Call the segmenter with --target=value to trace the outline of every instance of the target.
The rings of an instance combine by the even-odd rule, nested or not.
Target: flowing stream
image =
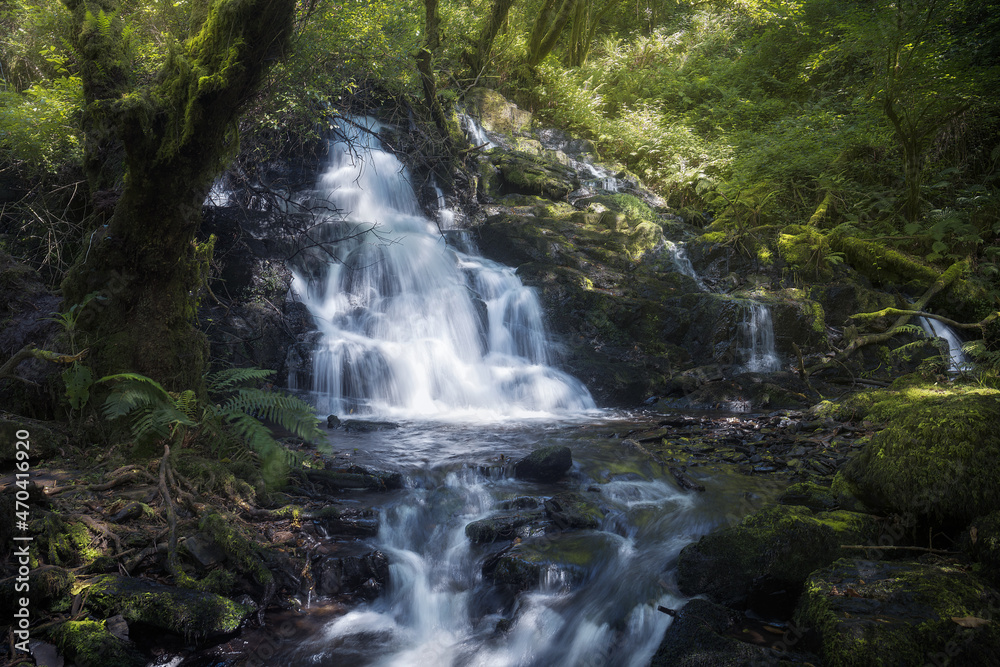
[[[310,635],[287,642],[269,663],[288,667],[321,666],[561,667],[646,666],[671,620],[656,607],[677,608],[684,603],[672,585],[671,570],[678,551],[688,542],[757,506],[776,491],[764,478],[748,477],[722,467],[691,471],[708,488],[704,494],[678,489],[666,470],[623,446],[620,436],[633,430],[656,427],[656,419],[621,418],[614,419],[481,426],[410,423],[391,433],[338,433],[331,442],[341,451],[353,452],[362,463],[392,464],[406,474],[406,489],[389,494],[370,494],[362,500],[377,505],[382,527],[369,546],[383,551],[390,560],[390,588],[379,598],[316,625]],[[595,502],[604,513],[598,528],[528,533],[517,547],[542,564],[541,573],[520,594],[495,585],[483,567],[510,541],[473,545],[464,531],[468,523],[498,514],[524,497],[545,498],[564,491],[575,491]],[[555,485],[516,480],[502,466],[537,447],[552,444],[572,447],[575,464],[566,478]]]
[[[439,195],[437,221],[428,220],[420,211],[403,165],[379,147],[377,121],[358,118],[341,120],[312,206],[330,209],[311,236],[323,244],[303,248],[292,286],[321,329],[309,372],[293,375],[289,385],[307,391],[322,411],[400,421],[399,430],[365,433],[335,431],[330,444],[342,456],[404,473],[405,489],[353,499],[377,510],[381,529],[364,547],[383,551],[390,561],[390,584],[380,597],[326,620],[318,611],[308,633],[286,642],[266,664],[289,666],[322,665],[585,667],[647,665],[671,619],[656,608],[682,605],[670,580],[673,563],[681,547],[720,524],[752,509],[745,500],[772,494],[758,481],[721,468],[694,474],[709,490],[702,495],[679,489],[664,466],[622,445],[622,434],[656,427],[656,417],[615,416],[598,410],[584,384],[555,368],[538,301],[510,269],[481,257],[462,234],[445,229],[452,221]],[[548,485],[514,479],[510,464],[542,445],[569,445],[574,465],[564,480]],[[473,544],[465,533],[468,523],[510,511],[511,505],[533,507],[539,518],[524,527],[520,543]],[[586,529],[556,530],[544,517],[541,503],[561,492],[575,492],[599,509],[600,520]],[[540,566],[514,589],[496,582],[489,569],[506,547]]]

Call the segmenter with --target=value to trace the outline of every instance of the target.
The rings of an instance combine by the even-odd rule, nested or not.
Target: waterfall
[[[668,240],[662,236],[660,242],[653,252],[662,252],[664,249],[669,254],[676,271],[693,279],[701,291],[709,291],[707,287],[695,270],[682,245]]]
[[[919,317],[919,322],[928,337],[944,339],[948,346],[948,363],[950,372],[957,373],[969,370],[970,366],[969,361],[962,348],[962,342],[954,330],[945,323],[933,318]]]
[[[337,414],[375,414],[389,417],[479,419],[493,417],[545,415],[594,409],[595,405],[585,386],[574,378],[549,366],[551,358],[540,305],[533,291],[523,285],[510,268],[448,246],[434,222],[422,216],[405,167],[382,147],[377,137],[379,123],[371,117],[339,120],[327,167],[320,179],[317,205],[334,210],[311,235],[329,241],[320,247],[305,247],[293,272],[293,290],[313,315],[322,336],[313,353],[311,380],[293,372],[289,386],[313,391],[319,408]]]
[[[780,370],[780,360],[776,351],[773,324],[770,308],[764,304],[753,301],[746,301],[743,306],[743,319],[740,326],[742,341],[742,350],[745,360],[743,368],[748,372],[762,373],[773,372]]]

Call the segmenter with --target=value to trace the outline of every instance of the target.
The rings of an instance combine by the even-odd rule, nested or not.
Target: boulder
[[[147,580],[106,574],[95,577],[87,589],[87,605],[90,610],[108,617],[119,614],[129,622],[142,622],[165,631],[188,637],[205,638],[228,634],[237,631],[255,607],[243,604],[216,594],[164,585]]]
[[[1000,458],[1000,390],[930,385],[917,385],[894,391],[871,392],[855,402],[854,414],[887,424],[859,453],[842,468],[834,487],[850,493],[872,508],[906,515],[914,519],[961,526],[984,514],[1000,510],[1000,471],[995,464]]]
[[[553,445],[537,449],[514,464],[514,474],[519,479],[542,482],[555,482],[562,478],[572,466],[572,454],[570,449],[565,446]]]
[[[531,524],[539,522],[542,518],[541,512],[518,512],[500,514],[466,524],[465,533],[471,542],[477,544],[490,543],[503,540],[511,540],[518,537],[527,537],[531,532]]]
[[[827,667],[867,667],[873,665],[947,665],[951,667],[993,665],[1000,654],[999,594],[977,577],[955,566],[906,562],[865,561],[844,558],[812,574],[809,578],[795,616],[796,624],[815,628],[820,636],[822,656]]]
[[[564,584],[575,584],[584,580],[590,568],[608,558],[610,553],[620,546],[619,539],[604,533],[594,532],[580,533],[569,532],[537,536],[526,539],[490,558],[483,564],[483,575],[495,584],[516,592],[535,588],[544,582]]]
[[[605,515],[598,505],[579,493],[569,491],[560,493],[544,502],[545,512],[549,519],[560,529],[594,529],[598,528]]]
[[[814,513],[806,507],[777,505],[747,516],[739,524],[705,536],[681,550],[677,567],[677,577],[680,590],[687,595],[703,594],[713,601],[738,608],[752,607],[764,611],[779,613],[790,611],[809,573],[847,554],[840,545],[867,543],[878,538],[879,527],[875,517],[844,511]]]
[[[465,95],[464,101],[469,114],[478,119],[483,128],[490,132],[511,135],[522,133],[529,130],[532,118],[532,113],[520,109],[497,92],[491,89],[480,87],[476,87],[469,90]]]
[[[52,632],[52,638],[63,656],[74,662],[79,667],[143,667],[148,662],[132,644],[112,634],[102,621],[84,620],[82,621],[67,621],[57,626]]]

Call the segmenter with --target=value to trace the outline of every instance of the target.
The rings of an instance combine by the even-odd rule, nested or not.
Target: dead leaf
[[[972,616],[968,616],[964,617],[952,617],[951,620],[962,627],[967,628],[977,628],[982,627],[990,623],[990,620]]]
[[[764,630],[773,634],[780,635],[784,635],[786,631],[780,628],[768,625],[764,625],[763,628]]]
[[[972,526],[970,529],[970,538],[973,545],[975,545],[977,541],[978,536],[978,532],[976,526]]]
[[[844,590],[844,595],[855,598],[863,597],[853,588],[849,587]]]

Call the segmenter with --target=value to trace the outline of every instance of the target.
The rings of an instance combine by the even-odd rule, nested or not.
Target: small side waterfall
[[[953,373],[959,373],[970,369],[969,360],[962,348],[962,342],[955,331],[945,323],[933,318],[919,317],[919,322],[928,337],[944,339],[948,346],[948,357],[949,371]]]
[[[658,252],[667,251],[676,270],[680,273],[693,279],[701,291],[709,291],[708,287],[702,280],[695,270],[682,245],[661,237],[659,244],[653,251]]]
[[[289,386],[313,391],[319,408],[338,414],[372,414],[400,418],[473,418],[540,415],[590,410],[596,406],[585,386],[574,378],[551,367],[541,308],[533,292],[522,284],[511,268],[447,246],[436,224],[422,216],[405,167],[380,146],[376,119],[341,120],[330,144],[330,162],[320,181],[318,199],[312,207],[333,207],[339,214],[328,216],[311,236],[329,241],[303,250],[292,288],[314,317],[323,336],[313,354],[311,379],[292,374]],[[446,209],[438,209],[442,225],[449,221]]]
[[[740,327],[742,342],[741,350],[745,360],[743,366],[747,372],[764,373],[780,371],[781,363],[776,351],[773,323],[770,309],[767,305],[754,301],[747,301],[742,305],[743,319]]]

